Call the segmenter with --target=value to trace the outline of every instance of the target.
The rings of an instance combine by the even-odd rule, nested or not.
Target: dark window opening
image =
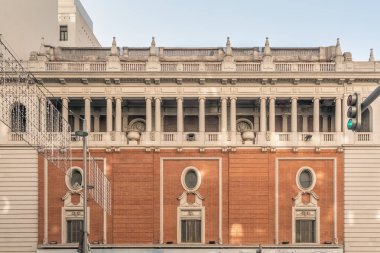
[[[68,41],[68,26],[66,25],[64,26],[60,26],[60,41]]]
[[[314,243],[316,242],[315,233],[315,220],[296,220],[296,243]]]
[[[184,243],[201,243],[201,220],[197,220],[193,219],[195,220],[181,220],[181,242]]]
[[[67,223],[67,243],[75,243],[79,242],[80,238],[80,233],[82,232],[83,228],[83,220],[68,220]]]

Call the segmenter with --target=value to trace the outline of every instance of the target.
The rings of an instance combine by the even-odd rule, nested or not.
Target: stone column
[[[320,104],[320,99],[317,97],[316,96],[313,100],[313,132],[319,132],[319,119],[320,115],[319,110],[320,112],[320,107],[319,102]]]
[[[236,132],[236,102],[237,98],[235,97],[231,97],[230,100],[230,131],[232,132]]]
[[[63,97],[62,100],[62,117],[64,121],[68,122],[68,107],[69,99],[67,97]]]
[[[78,131],[79,131],[80,127],[80,120],[79,116],[75,115],[74,116],[74,127],[73,132]]]
[[[282,116],[282,132],[288,132],[288,115],[284,114]]]
[[[227,98],[223,97],[221,99],[221,128],[221,132],[227,132]]]
[[[151,106],[152,99],[149,97],[147,97],[146,100],[146,132],[149,133],[152,131],[152,104]]]
[[[100,117],[99,112],[94,112],[94,127],[93,131],[95,132],[99,132],[99,127],[100,129],[99,125],[100,127],[100,121],[99,123]]]
[[[200,133],[204,133],[205,131],[205,98],[203,97],[199,97],[199,131]]]
[[[106,98],[107,103],[107,107],[106,124],[106,130],[107,132],[111,132],[113,131],[112,120],[112,99],[113,98],[110,97]]]
[[[259,132],[260,129],[259,128],[260,124],[259,126],[259,118],[261,118],[257,115],[252,116],[254,117],[254,124],[253,129],[254,127],[254,132]]]
[[[295,97],[294,96],[291,100],[291,132],[295,133],[296,131],[297,133],[297,98]]]
[[[302,115],[302,132],[308,132],[308,115]]]
[[[275,98],[273,97],[270,98],[269,111],[269,131],[273,133],[274,131],[275,133]]]
[[[161,132],[161,99],[160,97],[156,97],[155,100],[155,131],[157,132]]]
[[[118,97],[116,99],[115,97],[116,103],[116,110],[115,127],[115,131],[117,132],[121,132],[122,118],[122,98]]]
[[[265,132],[267,131],[267,127],[266,125],[267,121],[266,116],[266,99],[265,97],[261,97],[260,100],[260,132]]]
[[[182,133],[184,130],[184,123],[183,106],[183,99],[182,97],[178,97],[177,100],[177,131],[178,133]]]
[[[342,99],[340,98],[336,98],[335,101],[335,132],[341,132],[342,120],[341,115],[342,117]]]
[[[83,130],[90,132],[91,132],[91,99],[90,97],[86,97],[84,98],[85,102],[85,115],[86,125],[86,129]]]
[[[327,115],[323,115],[322,118],[322,132],[328,132],[328,117]]]

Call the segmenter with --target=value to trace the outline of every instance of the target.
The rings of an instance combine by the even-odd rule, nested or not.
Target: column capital
[[[92,102],[91,97],[83,97],[84,100],[89,100],[91,103],[91,100]]]
[[[112,102],[113,98],[114,97],[108,97],[104,98],[107,100],[111,100]]]
[[[177,102],[178,100],[182,100],[183,102],[183,97],[176,97]]]
[[[230,96],[230,100],[237,100],[237,97],[235,96],[231,97]]]
[[[161,102],[162,98],[160,97],[154,97],[155,100],[160,100]]]
[[[281,114],[282,118],[288,118],[290,116],[286,114],[282,114],[282,116]]]
[[[145,97],[145,100],[149,100],[152,101],[152,97]]]
[[[270,99],[268,100],[276,100],[276,97],[272,96],[268,98]]]
[[[266,100],[268,98],[266,97],[260,97],[260,100]]]
[[[61,96],[61,100],[68,100],[69,102],[69,98],[66,96],[62,97]]]
[[[221,100],[227,100],[229,98],[225,96],[221,96],[220,99]]]
[[[200,96],[199,95],[198,100],[206,100],[206,97],[204,96]]]
[[[119,96],[118,97],[114,97],[115,100],[121,100],[122,102],[123,98]]]
[[[321,97],[313,97],[312,101],[315,102],[313,101],[318,100],[319,102],[320,98]]]
[[[344,99],[341,97],[335,97],[334,101],[340,100]]]
[[[295,96],[291,97],[291,100],[298,100],[299,98]]]

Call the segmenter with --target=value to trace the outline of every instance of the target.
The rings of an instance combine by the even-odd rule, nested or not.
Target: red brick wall
[[[201,151],[195,149],[178,152],[174,149],[151,152],[130,149],[107,153],[102,149],[90,151],[94,157],[106,157],[106,171],[112,186],[112,215],[107,217],[107,242],[113,244],[158,244],[160,239],[160,158],[182,157],[187,159],[179,160],[164,160],[164,242],[170,241],[177,243],[177,208],[179,204],[178,198],[183,192],[180,177],[184,168],[191,166],[198,168],[202,174],[202,183],[198,192],[206,198],[203,202],[206,212],[206,230],[205,241],[218,241],[218,183],[218,161],[198,159],[204,157],[214,157],[222,159],[222,177],[223,193],[222,214],[223,224],[222,231],[224,244],[273,244],[275,236],[275,158],[282,157],[302,158],[309,157],[336,157],[338,169],[338,224],[339,242],[343,240],[343,155],[335,150],[323,151],[317,153],[313,150],[301,150],[295,153],[290,150],[279,150],[275,152],[261,152],[261,149],[247,149],[224,153],[220,149]],[[291,241],[291,220],[293,200],[298,191],[295,181],[295,174],[301,166],[310,166],[317,173],[317,181],[314,191],[321,198],[318,202],[321,212],[321,243],[333,240],[332,162],[324,160],[298,160],[284,161],[280,160],[279,168],[279,241]],[[49,241],[61,242],[61,209],[63,205],[62,198],[68,190],[65,184],[64,174],[49,164]],[[103,229],[103,212],[90,197],[91,218],[90,241],[102,241]],[[43,160],[39,158],[39,243],[43,241]],[[72,164],[81,167],[82,161],[76,161]],[[74,157],[81,157],[80,153],[74,151]],[[103,168],[101,161],[98,167]]]

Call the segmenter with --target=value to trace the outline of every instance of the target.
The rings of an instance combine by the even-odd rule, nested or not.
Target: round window
[[[297,178],[297,183],[300,189],[305,190],[309,190],[313,188],[315,184],[315,175],[313,171],[309,168],[303,168],[299,170]]]
[[[78,167],[73,167],[75,168],[71,168],[66,175],[66,184],[69,189],[73,191],[81,190],[83,182],[82,170]]]
[[[200,172],[195,168],[193,167],[189,167],[185,169],[184,170],[182,173],[181,179],[183,187],[187,190],[190,191],[194,191],[198,189],[200,185],[201,181],[201,179]]]

